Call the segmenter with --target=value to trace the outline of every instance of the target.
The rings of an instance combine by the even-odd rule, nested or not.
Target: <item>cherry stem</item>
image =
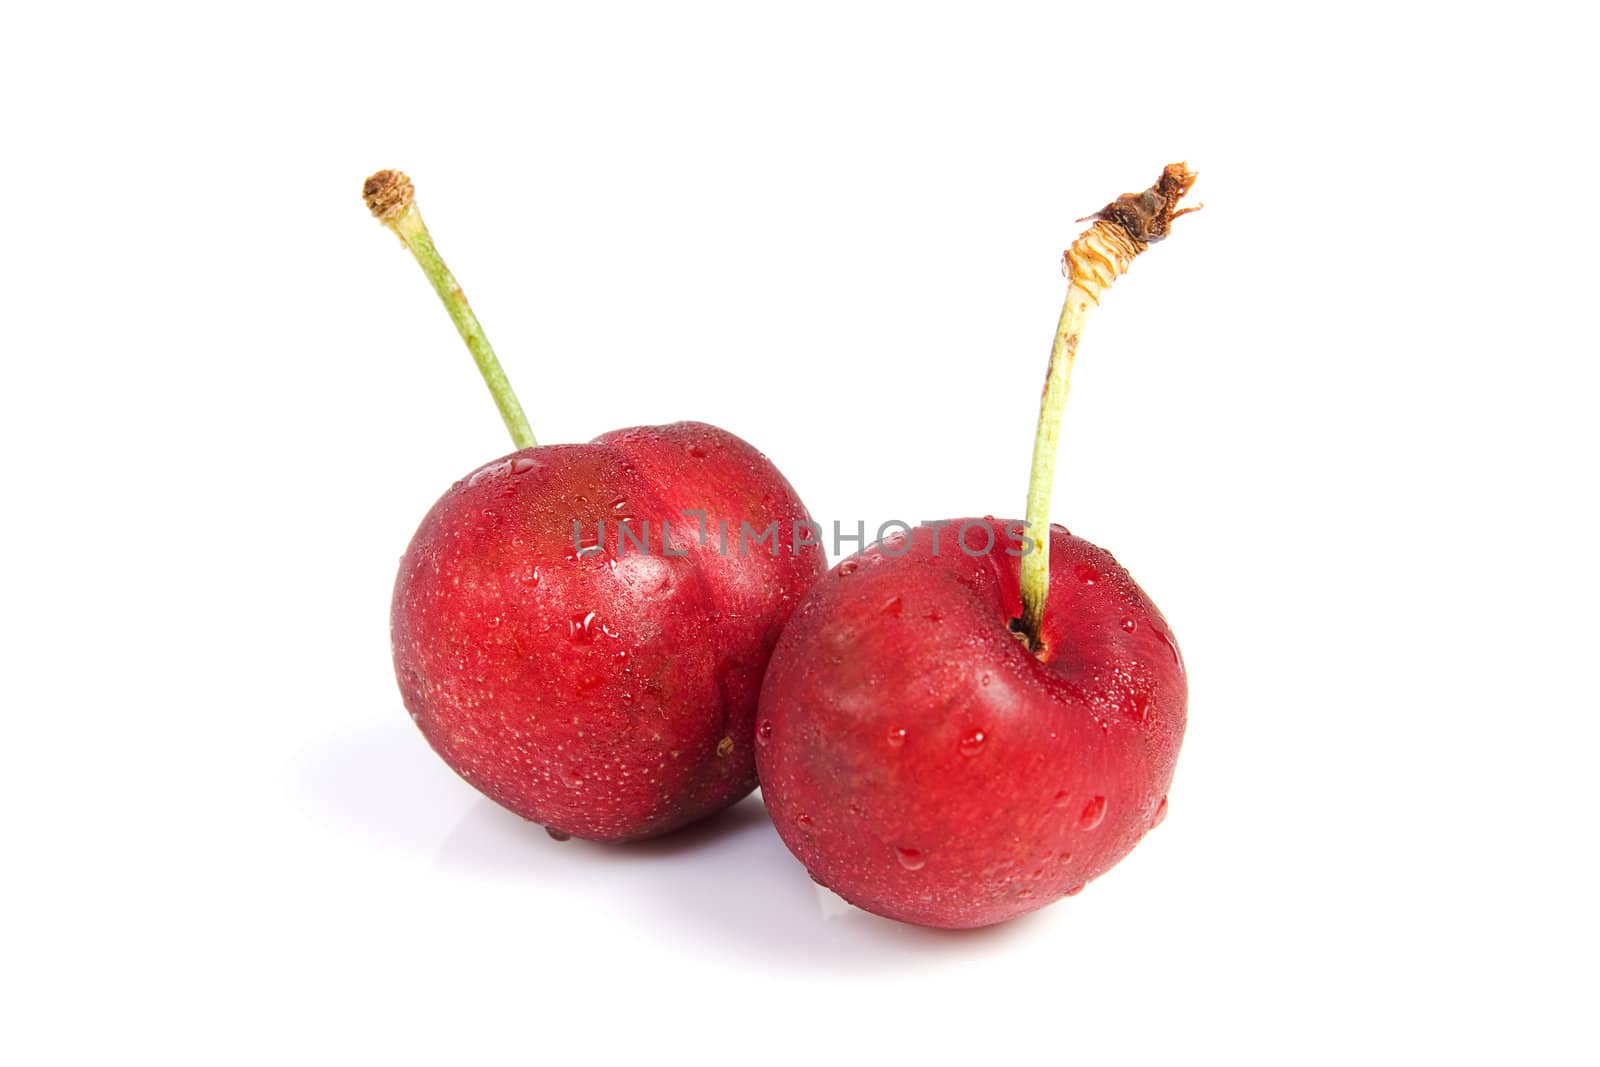
[[[414,201],[414,190],[411,182],[402,172],[385,170],[372,175],[364,182],[363,195],[372,214],[397,235],[416,260],[443,304],[470,352],[495,402],[517,449],[535,447],[537,442],[523,410],[478,320],[459,285],[441,257]]]
[[[1167,237],[1172,220],[1200,207],[1177,209],[1177,204],[1193,184],[1197,176],[1183,163],[1169,164],[1156,184],[1142,193],[1123,195],[1083,221],[1094,222],[1063,255],[1063,272],[1069,281],[1053,344],[1041,404],[1030,473],[1025,530],[1029,550],[1021,558],[1022,634],[1034,652],[1042,651],[1041,632],[1049,590],[1050,509],[1061,421],[1069,391],[1071,374],[1085,322],[1103,293],[1150,244]]]

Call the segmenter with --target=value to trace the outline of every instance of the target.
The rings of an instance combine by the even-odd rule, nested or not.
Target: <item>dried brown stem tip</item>
[[[382,170],[367,178],[363,187],[363,195],[366,203],[373,216],[383,222],[388,223],[399,217],[412,203],[414,194],[412,183],[402,171]]]
[[[1142,246],[1160,241],[1168,235],[1172,221],[1182,215],[1199,209],[1201,205],[1178,210],[1177,204],[1193,185],[1198,175],[1184,163],[1174,163],[1166,166],[1158,182],[1144,192],[1124,194],[1088,218],[1108,222],[1121,228],[1137,245]]]

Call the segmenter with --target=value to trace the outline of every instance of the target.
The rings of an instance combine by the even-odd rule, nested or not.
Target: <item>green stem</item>
[[[517,449],[535,447],[537,442],[520,403],[463,291],[439,254],[432,238],[413,200],[410,183],[400,172],[382,172],[368,180],[365,192],[369,206],[382,222],[396,234],[416,260],[443,304],[475,361]]]
[[[1036,431],[1028,489],[1025,530],[1030,549],[1021,559],[1022,623],[1031,647],[1037,650],[1049,586],[1050,510],[1061,422],[1070,389],[1070,380],[1083,324],[1092,305],[1090,296],[1078,284],[1071,284],[1062,309],[1051,352]]]

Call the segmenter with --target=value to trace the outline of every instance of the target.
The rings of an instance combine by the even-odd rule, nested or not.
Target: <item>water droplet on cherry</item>
[[[1085,830],[1093,830],[1101,824],[1105,816],[1106,810],[1106,798],[1102,796],[1094,796],[1084,808],[1079,818],[1079,827]]]
[[[771,720],[764,720],[758,725],[757,732],[757,736],[758,742],[764,745],[768,744],[773,733],[774,727]]]
[[[803,828],[808,828],[812,826],[813,822],[812,818],[807,814],[799,814],[796,819],[797,824]]]
[[[1175,663],[1181,666],[1182,662],[1181,657],[1176,646],[1168,635],[1158,628],[1154,631],[1159,639],[1165,644],[1173,658]]]
[[[513,458],[511,465],[511,470],[513,474],[520,474],[528,472],[538,466],[538,462],[534,458],[523,456]]]
[[[837,570],[838,576],[843,577],[852,574],[859,568],[859,562],[851,558],[840,563]]]
[[[924,854],[919,849],[904,847],[899,847],[896,849],[900,865],[909,871],[921,870],[925,865],[926,861]]]
[[[572,835],[548,826],[544,828],[548,836],[555,841],[562,842],[569,840]]]
[[[903,727],[894,727],[889,730],[886,736],[887,743],[892,747],[900,747],[905,743],[907,735],[907,730]]]
[[[1168,798],[1163,796],[1158,805],[1153,816],[1151,824],[1151,829],[1153,829],[1161,824],[1167,816],[1168,808]]]
[[[569,638],[576,643],[590,643],[593,639],[594,624],[598,617],[595,611],[574,613],[569,619]]]
[[[1065,789],[1056,793],[1053,802],[1055,807],[1059,809],[1063,809],[1069,806],[1073,794]]]
[[[1121,623],[1121,628],[1126,632],[1131,634],[1135,632],[1137,628],[1137,621],[1131,618],[1124,618]]]
[[[881,610],[883,614],[897,617],[903,614],[903,602],[901,597],[897,595],[887,601],[883,606]]]
[[[492,477],[509,470],[512,465],[504,462],[496,462],[485,466],[473,472],[466,480],[467,486],[475,486]]]
[[[961,754],[966,757],[974,757],[982,750],[986,737],[982,730],[972,730],[963,736],[960,741],[958,747]]]
[[[1074,566],[1074,574],[1077,579],[1086,584],[1095,584],[1099,578],[1099,574],[1093,567],[1086,563],[1079,563]]]

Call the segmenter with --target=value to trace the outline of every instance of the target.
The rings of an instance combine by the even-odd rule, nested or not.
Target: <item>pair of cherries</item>
[[[402,559],[392,605],[393,660],[405,705],[433,749],[474,788],[557,836],[623,842],[664,834],[728,807],[759,786],[779,834],[816,880],[860,907],[907,923],[968,928],[1003,921],[1075,892],[1125,855],[1161,819],[1185,724],[1187,683],[1175,640],[1159,611],[1109,553],[1047,522],[1057,429],[1082,322],[1103,291],[1149,243],[1164,237],[1195,175],[1174,163],[1151,189],[1110,203],[1065,255],[1068,289],[1042,405],[1026,523],[964,518],[894,534],[828,571],[801,498],[768,458],[730,432],[695,422],[612,431],[584,444],[538,446],[482,330],[424,228],[405,175],[380,171],[363,188],[369,207],[414,253],[470,348],[519,449],[458,481],[428,512]]]

